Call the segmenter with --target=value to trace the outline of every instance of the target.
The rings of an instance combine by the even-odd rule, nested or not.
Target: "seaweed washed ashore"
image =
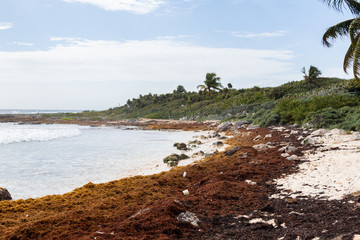
[[[226,142],[229,146],[226,151],[216,153],[195,164],[175,167],[170,171],[148,176],[138,176],[100,184],[88,184],[69,193],[62,195],[47,196],[43,198],[0,202],[0,239],[359,239],[360,209],[359,196],[355,185],[354,192],[345,191],[341,197],[329,201],[329,193],[324,189],[309,195],[293,192],[298,191],[277,183],[284,177],[304,173],[301,165],[312,162],[311,157],[321,152],[323,156],[336,149],[326,148],[326,139],[340,134],[328,131],[321,136],[312,135],[311,131],[293,127],[281,128],[260,128],[241,124],[237,126],[222,124],[221,129],[232,135]],[[342,135],[354,137],[350,144],[357,142],[355,133]],[[355,144],[349,151],[359,154]],[[170,129],[172,124],[168,124],[163,128]],[[204,128],[215,128],[209,124]]]

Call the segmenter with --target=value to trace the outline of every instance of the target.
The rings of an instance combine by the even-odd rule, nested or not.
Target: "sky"
[[[215,0],[0,0],[0,109],[50,109],[83,110],[103,110],[125,104],[128,99],[137,98],[140,94],[172,92],[179,84],[189,91],[197,91],[196,87],[204,81],[206,73],[215,72],[225,87],[229,82],[236,88],[242,88],[276,86],[291,81],[298,81],[304,77],[300,69],[313,65],[319,68],[325,77],[353,78],[351,74],[345,74],[342,69],[343,58],[350,42],[347,38],[337,40],[331,48],[322,46],[321,37],[328,27],[352,17],[349,11],[339,13],[329,7],[320,0]]]

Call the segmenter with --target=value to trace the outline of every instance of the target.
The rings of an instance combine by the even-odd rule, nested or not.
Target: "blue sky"
[[[325,76],[349,78],[353,77],[342,72],[343,57],[349,43],[348,39],[337,40],[332,48],[322,47],[321,38],[326,28],[351,17],[348,11],[342,14],[334,11],[319,0],[170,0],[0,0],[0,109],[64,109],[99,110],[122,105],[130,98],[137,98],[139,94],[172,92],[178,85],[183,85],[188,91],[195,91],[197,86],[203,81],[207,72],[214,72],[221,77],[223,85],[230,83],[237,88],[246,88],[256,86],[276,86],[286,82],[302,79],[301,67],[317,66]]]

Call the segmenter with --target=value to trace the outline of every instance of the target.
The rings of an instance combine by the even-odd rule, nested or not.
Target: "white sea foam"
[[[0,145],[15,143],[24,142],[43,141],[47,141],[64,137],[71,137],[76,136],[81,134],[79,126],[75,125],[56,125],[58,124],[51,125],[47,125],[43,124],[39,125],[21,125],[14,123],[0,123]]]

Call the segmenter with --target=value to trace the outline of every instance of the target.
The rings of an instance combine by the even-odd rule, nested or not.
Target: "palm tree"
[[[360,22],[360,4],[359,0],[321,0],[338,11],[342,12],[344,7],[347,6],[354,16],[354,18],[341,22],[327,29],[323,37],[323,44],[328,47],[330,47],[333,45],[329,42],[330,38],[332,40],[346,36],[350,36],[351,43],[345,55],[343,67],[346,73],[352,63],[353,67],[353,73],[356,81],[360,86]]]
[[[308,73],[306,73],[306,71],[305,67],[303,67],[302,72],[304,75],[304,79],[307,83],[315,85],[319,87],[319,85],[316,81],[317,78],[322,74],[320,70],[317,68],[311,65],[308,71]]]
[[[211,90],[211,89],[218,90],[222,88],[222,83],[221,85],[220,80],[221,78],[216,76],[216,73],[207,73],[206,75],[206,79],[202,85],[198,85],[197,88],[199,88],[203,90],[207,90],[209,95],[209,101],[211,96],[212,95]]]

